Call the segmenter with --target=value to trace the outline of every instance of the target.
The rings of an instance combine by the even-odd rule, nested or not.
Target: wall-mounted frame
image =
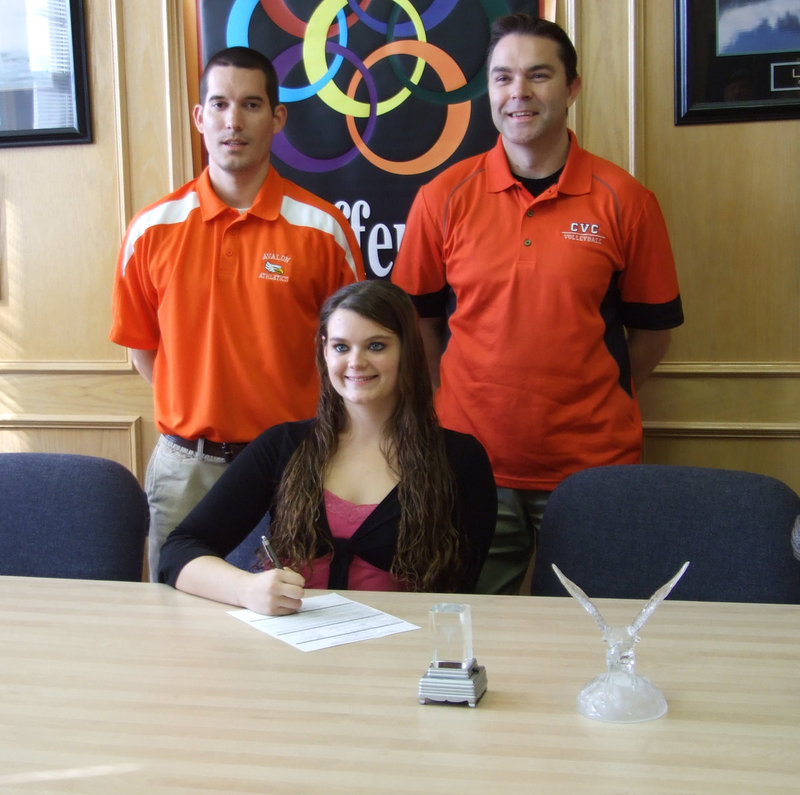
[[[769,0],[675,0],[675,121],[676,125],[800,118],[800,0],[785,1]]]
[[[3,20],[0,26],[0,147],[77,143],[88,143],[92,141],[83,0],[17,0],[3,3]]]

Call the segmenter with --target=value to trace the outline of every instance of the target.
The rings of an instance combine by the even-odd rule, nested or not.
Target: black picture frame
[[[25,0],[11,5],[3,25],[14,25],[14,32],[4,38],[6,48],[0,55],[0,147],[11,147],[91,143],[92,137],[84,7],[84,0],[61,0],[64,8],[59,8],[58,3],[50,3],[45,11],[34,15],[35,8]],[[37,27],[32,37],[29,32],[32,25]],[[38,48],[31,51],[31,41]]]
[[[794,49],[782,50],[747,48],[747,38],[741,36],[721,48],[720,44],[725,32],[723,13],[735,4],[729,0],[674,0],[675,83],[675,125],[794,119],[800,118],[800,44]],[[800,0],[797,1],[797,17],[790,13],[788,22],[800,22]],[[744,36],[754,36],[756,29],[745,32]],[[738,2],[737,10],[747,3]]]

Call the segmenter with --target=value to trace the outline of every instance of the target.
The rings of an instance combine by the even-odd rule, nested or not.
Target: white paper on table
[[[265,616],[246,609],[229,611],[230,615],[269,635],[289,644],[302,651],[312,651],[418,629],[419,627],[403,620],[335,593],[304,598],[300,610],[296,613],[284,616]]]

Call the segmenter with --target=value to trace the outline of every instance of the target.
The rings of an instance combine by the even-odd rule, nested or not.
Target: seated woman
[[[329,298],[321,311],[316,343],[321,392],[316,419],[273,426],[258,437],[237,457],[209,493],[168,538],[161,551],[158,579],[190,593],[273,615],[294,612],[300,607],[304,587],[365,590],[472,591],[494,534],[496,491],[487,453],[474,437],[439,427],[433,406],[432,390],[414,308],[406,293],[387,281],[371,280],[346,286]],[[223,560],[246,537],[268,511],[271,516],[272,545],[285,567],[258,572],[243,571]]]

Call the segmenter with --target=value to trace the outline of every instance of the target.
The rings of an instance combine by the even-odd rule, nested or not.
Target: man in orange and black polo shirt
[[[419,310],[431,372],[438,387],[437,408],[442,425],[477,436],[489,453],[498,487],[499,509],[495,539],[477,589],[489,593],[517,593],[535,548],[536,533],[549,492],[569,474],[590,466],[637,462],[641,455],[642,427],[635,391],[665,354],[670,341],[670,329],[684,322],[673,257],[664,221],[655,197],[622,169],[581,149],[567,125],[567,111],[580,92],[576,52],[565,32],[556,24],[521,13],[498,19],[493,25],[487,61],[489,100],[499,138],[494,149],[456,164],[421,188],[412,207],[391,279],[411,294]],[[450,336],[444,349],[445,326]]]
[[[118,260],[114,286],[112,340],[131,349],[133,364],[154,387],[155,423],[162,434],[148,466],[146,484],[151,514],[149,560],[151,579],[156,577],[160,547],[166,537],[212,486],[234,455],[260,432],[277,423],[308,418],[315,414],[318,392],[314,342],[319,310],[326,298],[344,284],[365,278],[361,254],[349,224],[335,207],[280,176],[269,161],[272,138],[284,127],[287,110],[278,100],[278,78],[270,61],[255,50],[234,46],[210,58],[200,82],[200,101],[192,115],[208,152],[209,165],[200,176],[137,214],[128,228]]]

